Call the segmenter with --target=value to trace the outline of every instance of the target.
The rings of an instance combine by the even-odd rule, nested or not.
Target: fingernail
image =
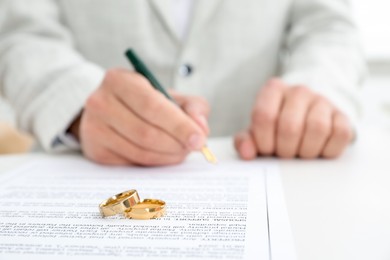
[[[192,134],[188,140],[188,144],[190,149],[195,150],[200,150],[204,144],[204,140],[202,136],[198,134]]]

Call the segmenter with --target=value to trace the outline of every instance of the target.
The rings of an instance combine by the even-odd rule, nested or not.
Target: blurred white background
[[[361,38],[369,66],[370,75],[363,89],[362,96],[362,100],[365,105],[364,123],[384,126],[390,129],[390,0],[352,0],[354,12],[357,22],[361,32]],[[5,103],[0,100],[0,122],[3,121],[13,124],[15,123],[13,117],[11,109]]]
[[[364,123],[384,126],[390,129],[390,1],[386,0],[353,0],[353,6],[355,15],[361,34],[361,38],[368,62],[370,73],[369,77],[364,87],[362,95],[362,100],[365,105]]]
[[[356,20],[361,31],[362,41],[366,49],[367,54],[370,59],[378,61],[390,61],[390,1],[386,0],[352,0]]]

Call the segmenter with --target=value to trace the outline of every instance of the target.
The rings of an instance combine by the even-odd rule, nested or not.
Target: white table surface
[[[324,160],[303,161],[295,160],[280,160],[281,171],[286,200],[298,258],[300,260],[336,260],[340,259],[363,260],[386,260],[390,258],[390,131],[366,127],[360,131],[358,142],[352,146],[340,159],[328,161]],[[16,167],[22,163],[27,161],[50,156],[42,154],[30,154],[15,156],[0,156],[0,173]],[[227,158],[235,155],[231,140],[226,138],[210,140],[210,148],[221,158]]]

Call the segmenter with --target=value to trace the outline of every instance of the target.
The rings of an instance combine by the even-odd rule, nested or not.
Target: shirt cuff
[[[81,146],[77,139],[72,135],[73,134],[63,132],[58,135],[53,142],[53,148],[55,151],[59,151],[63,150],[66,151],[70,149],[71,150],[81,150]]]
[[[85,64],[70,71],[57,80],[56,82],[52,83],[45,96],[45,100],[41,100],[42,108],[34,119],[34,124],[33,129],[34,133],[38,138],[43,149],[49,152],[63,152],[75,149],[80,149],[80,146],[75,144],[74,140],[71,141],[65,133],[71,123],[79,115],[83,108],[87,99],[100,84],[104,76],[104,70],[92,64]]]

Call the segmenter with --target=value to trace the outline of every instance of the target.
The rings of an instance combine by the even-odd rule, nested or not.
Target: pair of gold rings
[[[100,212],[103,217],[108,217],[113,216],[119,214],[123,214],[127,218],[132,219],[136,219],[145,220],[154,219],[162,217],[165,213],[165,202],[161,200],[153,199],[145,199],[141,201],[137,191],[135,190],[130,190],[118,194],[109,198],[101,203],[99,207]]]

